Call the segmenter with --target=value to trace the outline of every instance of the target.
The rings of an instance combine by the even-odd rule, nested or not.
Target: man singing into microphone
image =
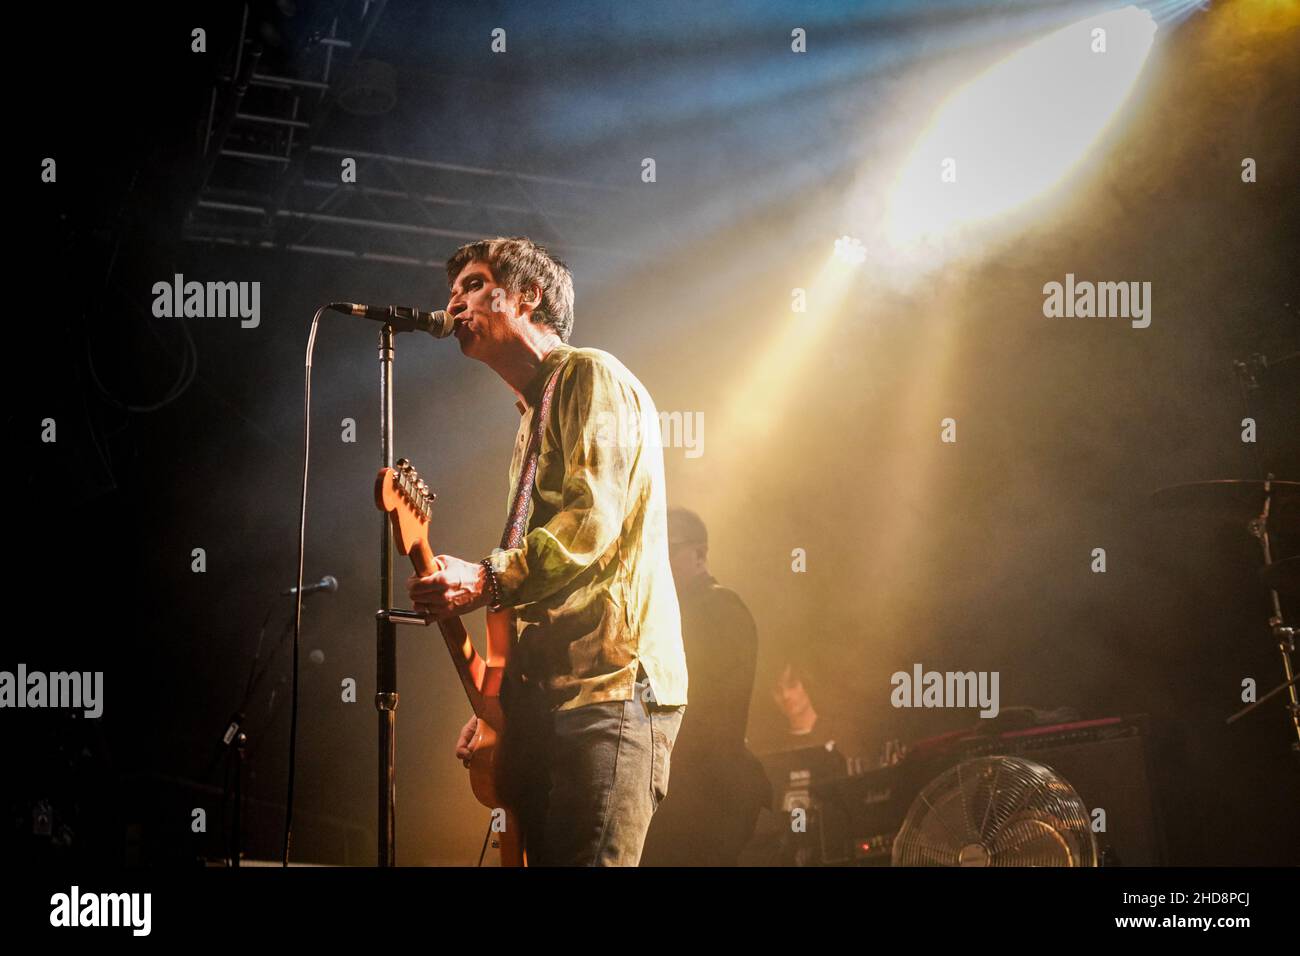
[[[407,582],[415,607],[439,616],[463,614],[496,600],[514,608],[523,626],[502,692],[514,752],[528,755],[515,787],[532,865],[637,865],[651,817],[667,792],[670,754],[687,704],[687,672],[667,544],[665,481],[656,407],[642,383],[607,351],[566,345],[573,325],[573,285],[569,268],[527,237],[497,238],[464,245],[448,260],[449,306],[462,353],[491,367],[515,393],[522,417],[510,470],[511,502],[524,464],[531,430],[551,376],[555,375],[522,545],[475,562],[439,555],[443,571]],[[461,732],[455,755],[467,759],[477,725],[473,717]]]

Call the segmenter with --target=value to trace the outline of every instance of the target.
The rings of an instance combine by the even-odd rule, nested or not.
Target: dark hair
[[[475,261],[486,262],[491,268],[496,281],[510,292],[523,293],[534,283],[541,287],[542,300],[533,310],[534,321],[551,327],[564,343],[571,336],[574,320],[574,292],[571,272],[565,264],[543,247],[526,237],[496,237],[470,243],[461,247],[447,260],[446,269],[449,288],[468,263]]]
[[[810,698],[816,700],[815,692],[821,683],[816,666],[812,665],[805,652],[798,650],[792,650],[775,657],[765,670],[764,684],[768,695],[774,694],[777,690],[784,671],[788,667],[791,673],[791,679],[801,685]]]
[[[669,538],[671,542],[675,537],[678,542],[703,545],[707,550],[708,540],[708,535],[706,526],[698,514],[685,508],[673,506],[668,509],[667,517]]]

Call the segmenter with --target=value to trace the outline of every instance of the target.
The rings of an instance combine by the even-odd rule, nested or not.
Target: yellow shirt
[[[548,353],[517,405],[523,413],[510,470],[507,512],[522,467],[533,420],[547,377],[562,362],[542,440],[523,547],[493,553],[492,563],[500,585],[503,604],[513,606],[523,627],[510,665],[524,683],[541,689],[550,709],[566,710],[593,703],[633,699],[638,668],[643,667],[656,700],[661,705],[686,705],[688,682],[678,603],[668,557],[665,482],[658,413],[647,390],[619,360],[605,351],[561,344]]]

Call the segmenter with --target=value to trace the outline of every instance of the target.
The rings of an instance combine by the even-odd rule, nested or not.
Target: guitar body
[[[478,723],[468,767],[472,792],[482,805],[505,814],[505,831],[494,834],[502,866],[527,866],[526,834],[514,809],[508,786],[510,775],[506,720],[500,697],[506,667],[518,633],[512,610],[505,608],[487,614],[486,656],[479,654],[459,617],[436,620]],[[409,555],[416,573],[423,578],[441,569],[428,540],[432,496],[411,466],[403,458],[396,469],[380,468],[375,485],[375,501],[380,510],[388,514],[393,525],[394,539],[400,552]]]

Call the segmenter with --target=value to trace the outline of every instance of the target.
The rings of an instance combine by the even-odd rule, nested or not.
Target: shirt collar
[[[564,343],[559,343],[542,360],[541,364],[523,390],[523,401],[516,401],[516,405],[522,417],[530,407],[534,407],[539,403],[544,386],[552,371],[575,349]]]

